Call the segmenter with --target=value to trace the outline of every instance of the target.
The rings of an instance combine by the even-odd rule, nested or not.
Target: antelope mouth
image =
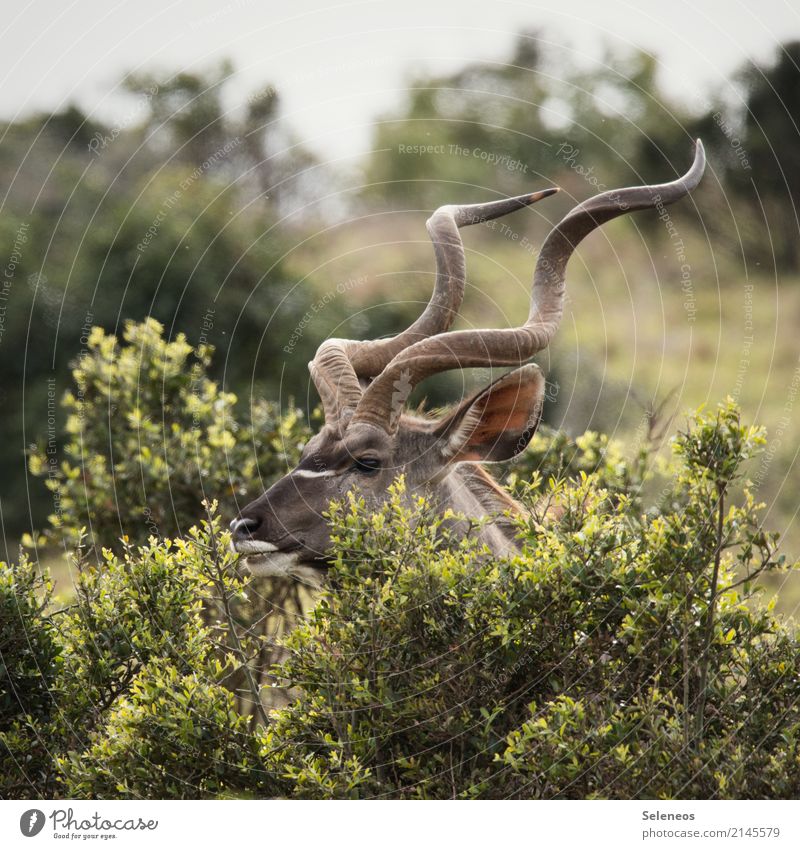
[[[232,544],[233,550],[242,556],[241,564],[248,573],[255,577],[289,577],[318,587],[329,570],[327,561],[311,557],[298,546],[281,549],[271,543],[254,540],[247,540]]]

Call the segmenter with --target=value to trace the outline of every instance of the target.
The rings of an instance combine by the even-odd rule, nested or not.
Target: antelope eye
[[[373,457],[366,457],[362,458],[355,458],[350,470],[362,474],[374,474],[380,470],[380,460]]]

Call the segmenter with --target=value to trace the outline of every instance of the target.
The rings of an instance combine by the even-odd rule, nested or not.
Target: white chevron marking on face
[[[294,477],[312,478],[329,477],[333,476],[335,473],[329,470],[316,471],[312,470],[296,470],[290,474]]]

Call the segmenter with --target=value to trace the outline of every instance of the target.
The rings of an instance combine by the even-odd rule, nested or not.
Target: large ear
[[[440,438],[443,454],[453,462],[476,461],[500,461],[509,459],[522,451],[530,441],[539,423],[545,391],[544,375],[536,365],[530,364],[508,373],[462,404],[438,425],[435,432]]]

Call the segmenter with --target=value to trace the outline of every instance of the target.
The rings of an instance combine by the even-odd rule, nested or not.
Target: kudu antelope
[[[557,188],[483,204],[440,207],[426,223],[437,262],[432,298],[420,317],[406,330],[393,338],[365,341],[329,339],[320,346],[309,368],[323,405],[325,425],[305,446],[299,465],[246,507],[231,524],[233,549],[244,555],[247,567],[255,575],[291,576],[305,582],[319,583],[325,570],[330,531],[323,515],[330,501],[355,489],[373,505],[381,503],[393,478],[403,473],[409,492],[427,492],[438,509],[452,508],[472,520],[494,515],[495,521],[482,524],[481,538],[499,556],[516,550],[512,524],[499,518],[516,505],[480,464],[509,459],[524,449],[537,429],[544,397],[545,380],[538,366],[525,362],[548,346],[562,319],[566,264],[579,242],[601,224],[622,214],[672,204],[697,186],[705,167],[704,149],[698,139],[690,171],[674,182],[606,191],[574,207],[547,235],[535,264],[529,318],[520,328],[448,331],[461,305],[465,284],[465,256],[458,228],[498,218],[553,194]],[[412,389],[426,377],[452,369],[517,366],[438,420],[405,414],[402,407]]]

